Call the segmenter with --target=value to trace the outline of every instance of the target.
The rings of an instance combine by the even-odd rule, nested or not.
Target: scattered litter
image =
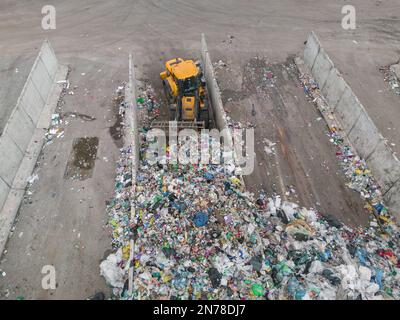
[[[66,123],[64,123],[60,114],[61,113],[55,113],[51,115],[51,122],[49,127],[46,133],[44,138],[45,142],[45,147],[53,142],[54,138],[63,138],[64,136],[64,129],[61,127]],[[64,103],[64,97],[70,85],[68,78],[67,80],[62,80],[57,82],[58,84],[62,84],[63,85],[63,89],[60,95],[59,99],[57,103],[57,110],[61,110],[62,107]]]
[[[267,155],[276,154],[275,145],[277,144],[273,142],[268,139],[264,138],[263,141],[264,145],[265,143],[264,150]]]
[[[68,79],[64,80],[57,81],[57,84],[61,84],[64,85],[65,90],[66,89],[69,89],[70,85],[70,83]]]
[[[35,181],[39,180],[39,178],[38,174],[34,174],[30,176],[29,176],[27,180],[28,184],[32,185]]]
[[[215,70],[219,70],[224,68],[227,67],[227,64],[221,60],[220,60],[217,62],[213,63],[214,69]]]
[[[389,65],[380,67],[379,69],[384,75],[384,81],[388,83],[391,89],[395,94],[400,96],[400,64],[392,64],[394,65]]]

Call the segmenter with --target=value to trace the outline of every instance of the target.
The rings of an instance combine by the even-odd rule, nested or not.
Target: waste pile
[[[394,64],[392,65],[384,66],[379,69],[384,75],[384,81],[388,83],[390,87],[395,94],[400,96],[400,80],[398,76],[400,75],[400,64]]]
[[[155,91],[153,87],[148,83],[144,83],[139,89],[139,94],[137,98],[138,117],[139,121],[143,126],[144,128],[148,128],[153,120],[157,119],[160,115],[160,109],[161,105],[155,97]]]
[[[180,166],[170,167],[158,165],[152,166],[142,163],[142,169],[137,178],[136,194],[131,196],[136,208],[130,219],[129,187],[131,180],[125,159],[118,165],[117,195],[112,206],[110,223],[113,227],[113,244],[116,251],[114,266],[120,277],[113,280],[120,298],[141,299],[355,299],[400,298],[399,230],[396,225],[390,224],[391,231],[390,236],[379,236],[379,229],[352,230],[333,221],[329,222],[316,212],[281,200],[279,196],[271,197],[261,196],[256,199],[250,194],[243,191],[237,177],[228,175],[218,166]],[[134,278],[132,296],[127,291],[125,282],[129,265],[130,240],[134,234],[135,239],[133,251]]]
[[[132,192],[130,149],[122,149],[121,158],[117,165],[116,190],[115,197],[108,205],[114,252],[100,266],[101,273],[112,287],[116,298],[123,299],[294,299],[298,300],[321,299],[400,299],[400,269],[399,228],[393,221],[387,221],[385,233],[378,227],[353,230],[332,219],[327,219],[313,209],[307,209],[281,199],[279,195],[254,195],[245,191],[240,179],[220,165],[149,164],[142,153],[139,173],[136,178],[135,193]],[[141,134],[141,152],[146,151],[147,144],[144,127]],[[142,106],[149,100],[155,101],[150,89],[146,94],[140,94],[144,99]],[[133,270],[132,291],[129,290],[128,277],[130,266]]]
[[[358,192],[362,198],[366,201],[366,208],[368,212],[378,217],[378,221],[371,221],[374,226],[377,222],[383,228],[382,224],[389,222],[396,224],[396,222],[389,212],[384,203],[382,193],[380,187],[373,176],[364,159],[362,159],[354,152],[352,148],[345,140],[338,124],[333,116],[329,106],[326,102],[321,93],[318,85],[312,77],[308,74],[301,74],[300,79],[305,92],[317,106],[320,111],[328,120],[329,126],[329,130],[328,134],[330,142],[336,146],[336,155],[339,161],[341,167],[348,181],[347,186],[352,189]]]

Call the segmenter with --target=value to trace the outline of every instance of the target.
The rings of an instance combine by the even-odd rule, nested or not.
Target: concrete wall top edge
[[[21,93],[17,100],[17,102],[13,109],[7,122],[5,125],[0,137],[7,131],[7,128],[9,124],[10,119],[12,119],[19,105],[20,105],[28,86],[29,80],[32,79],[32,75],[35,71],[40,61],[42,54],[43,50],[50,50],[55,59],[56,58],[53,50],[48,40],[46,39],[45,39],[42,44],[41,48],[36,58],[35,59],[31,69],[28,75],[25,83],[21,91]]]
[[[321,43],[320,43],[319,39],[314,31],[311,31],[310,33],[307,42],[308,40],[315,41],[318,46],[321,47]]]

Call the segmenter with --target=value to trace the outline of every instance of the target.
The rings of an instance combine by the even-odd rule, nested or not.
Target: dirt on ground
[[[336,158],[336,149],[329,143],[328,129],[318,110],[305,94],[298,78],[299,74],[292,56],[282,63],[270,63],[266,57],[249,57],[241,68],[231,65],[218,69],[217,77],[222,88],[222,95],[228,115],[234,120],[255,129],[255,146],[256,152],[255,169],[252,174],[244,177],[247,188],[255,193],[264,192],[268,194],[280,194],[286,199],[309,208],[315,208],[327,216],[331,216],[351,226],[366,224],[369,218],[364,209],[364,204],[358,193],[346,187],[346,181]],[[227,79],[238,79],[239,86],[229,86]]]
[[[73,142],[72,150],[68,162],[64,176],[64,178],[69,179],[76,179],[85,180],[92,177],[94,167],[96,158],[99,141],[98,137],[85,137],[83,138],[76,138]]]

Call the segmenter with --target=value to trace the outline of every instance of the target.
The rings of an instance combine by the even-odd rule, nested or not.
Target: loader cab
[[[195,93],[198,88],[198,82],[199,80],[197,76],[193,76],[185,79],[178,79],[178,87],[180,88],[180,92],[182,92],[182,95],[185,96],[195,95]]]
[[[194,95],[196,90],[199,85],[199,71],[197,65],[191,60],[184,60],[181,58],[178,58],[167,61],[165,64],[166,71],[160,73],[160,77],[164,80],[165,79],[168,81],[173,92],[172,93],[173,96],[178,96],[178,94],[182,96],[190,95]]]
[[[193,79],[197,77],[199,73],[198,68],[195,63],[191,60],[184,60],[180,58],[176,58],[176,59],[171,60],[166,63],[166,70],[167,70],[169,74],[173,75],[176,80],[180,81],[189,80],[187,83],[189,85],[193,83],[188,79],[192,79]]]

